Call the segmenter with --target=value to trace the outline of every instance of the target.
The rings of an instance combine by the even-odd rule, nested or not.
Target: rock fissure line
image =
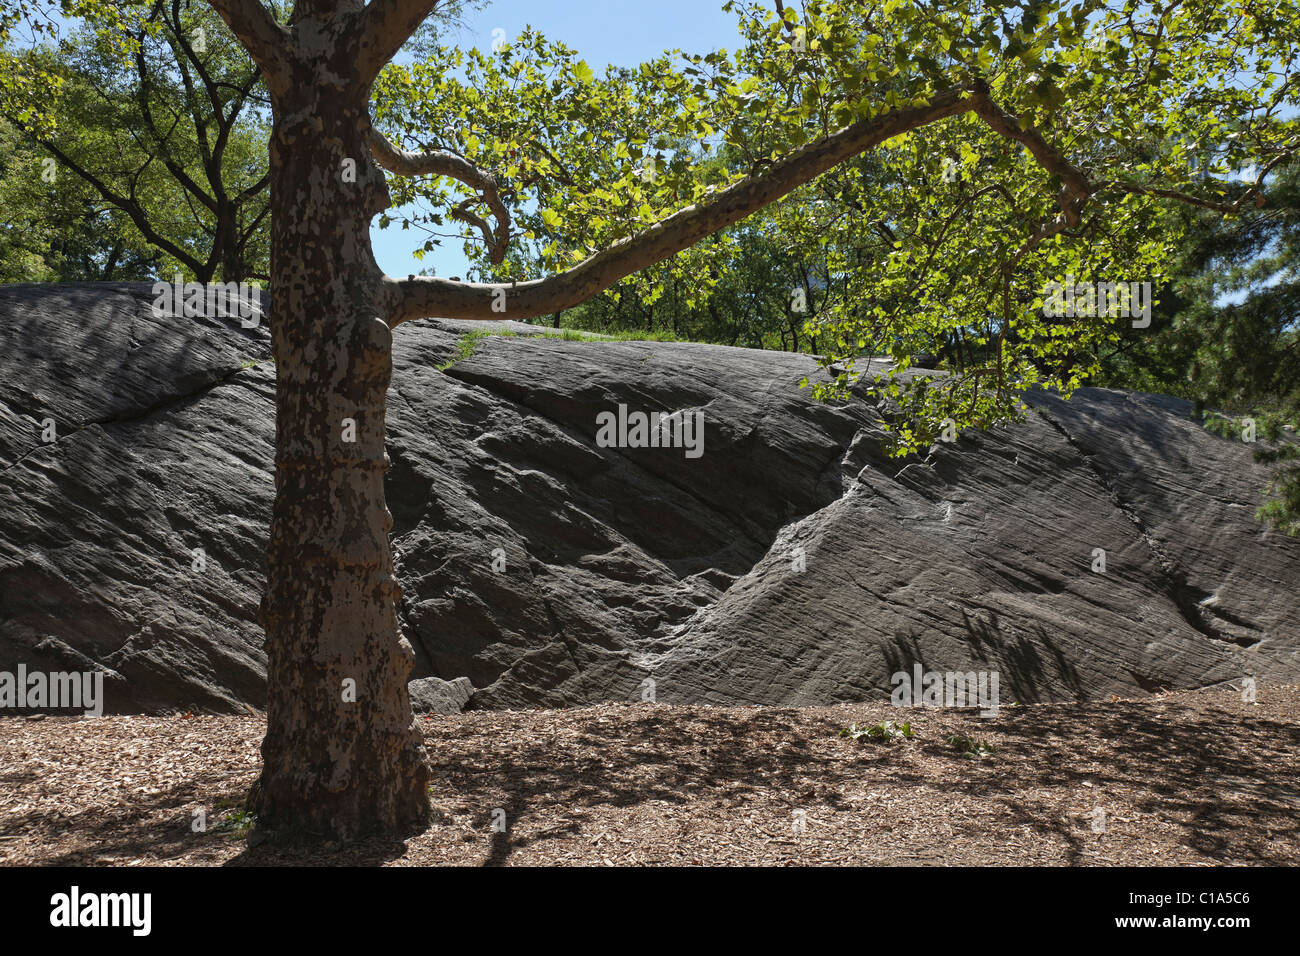
[[[238,375],[252,366],[239,366],[225,371],[197,388],[183,393],[169,395],[143,408],[130,409],[99,419],[88,420],[50,442],[42,442],[28,449],[0,472],[5,474],[43,448],[52,448],[93,426],[102,427],[136,422],[174,407],[190,399],[200,397],[228,383]]]
[[[574,651],[571,641],[553,609],[550,599],[543,596],[542,601],[552,627],[552,636],[561,643],[573,664],[577,674],[582,674],[583,668]]]
[[[1114,484],[1068,430],[1042,409],[1036,409],[1042,418],[1059,433],[1093,475],[1119,511],[1136,527],[1161,570],[1168,584],[1168,595],[1186,623],[1195,630],[1213,640],[1249,649],[1259,644],[1260,640],[1227,634],[1208,621],[1200,602],[1209,598],[1212,594],[1203,594],[1197,599],[1198,591],[1189,584],[1185,574],[1169,556],[1160,540],[1152,533],[1134,507],[1123,499]]]

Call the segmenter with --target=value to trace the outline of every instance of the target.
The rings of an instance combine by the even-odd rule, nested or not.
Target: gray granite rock
[[[896,670],[999,670],[1003,702],[1095,697],[1240,680],[1300,678],[1300,542],[1263,529],[1252,517],[1267,478],[1246,447],[1199,430],[1184,402],[1133,393],[1085,389],[1068,403],[1042,395],[1026,423],[938,445],[924,460],[894,461],[880,453],[878,418],[872,404],[818,405],[797,383],[818,370],[808,357],[702,345],[495,337],[478,340],[472,355],[450,366],[463,335],[483,324],[427,320],[397,329],[390,400],[388,497],[405,627],[418,655],[412,693],[447,683],[473,692],[469,707],[558,706],[654,696],[668,703],[817,703],[888,696]],[[273,373],[265,331],[228,319],[154,319],[147,285],[0,287],[0,668],[107,669],[110,710],[233,710],[264,705],[264,658],[256,616],[271,495]],[[596,415],[622,405],[633,411],[702,411],[704,449],[599,447]],[[55,419],[58,441],[42,442],[44,419]],[[1106,572],[1092,571],[1095,548],[1106,551]]]
[[[0,516],[0,669],[12,671],[18,661],[46,672],[106,668],[105,693],[108,710],[201,710],[231,712],[264,705],[265,658],[255,614],[264,575],[263,547],[271,499],[273,372],[269,364],[251,365],[269,354],[266,328],[244,329],[237,319],[153,317],[149,285],[0,286]],[[54,420],[54,442],[42,441],[46,420]]]
[[[457,714],[463,711],[474,693],[474,689],[468,678],[460,677],[448,682],[436,677],[427,677],[408,682],[408,687],[412,708],[415,713]]]

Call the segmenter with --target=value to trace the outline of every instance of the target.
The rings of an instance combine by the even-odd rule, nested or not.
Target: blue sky
[[[561,41],[576,50],[598,72],[608,65],[631,66],[652,58],[669,48],[701,53],[720,48],[735,49],[739,40],[736,15],[721,12],[722,0],[661,0],[655,3],[631,0],[552,0],[542,3],[519,0],[497,0],[482,10],[467,14],[465,28],[451,32],[447,40],[486,51],[491,48],[494,29],[501,29],[509,39],[530,25],[551,39]],[[379,265],[389,275],[402,276],[432,267],[437,275],[464,275],[469,267],[459,241],[447,240],[419,261],[410,254],[424,238],[415,230],[402,231],[397,223],[385,230],[372,228],[373,249]]]

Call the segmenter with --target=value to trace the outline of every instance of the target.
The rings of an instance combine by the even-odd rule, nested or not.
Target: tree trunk
[[[219,202],[218,215],[214,239],[219,252],[221,278],[224,282],[241,281],[246,278],[246,268],[243,262],[237,234],[235,208],[228,202]]]
[[[420,734],[410,708],[406,683],[415,655],[402,633],[395,605],[400,596],[388,537],[392,520],[384,499],[386,394],[391,374],[391,331],[383,317],[379,269],[370,248],[371,215],[388,205],[387,188],[364,143],[368,121],[364,97],[348,98],[300,62],[293,87],[275,100],[270,162],[272,217],[270,326],[277,373],[275,494],[268,551],[268,580],[260,611],[268,657],[268,708],[262,775],[248,798],[259,827],[279,837],[348,839],[420,826],[428,817],[428,773]]]

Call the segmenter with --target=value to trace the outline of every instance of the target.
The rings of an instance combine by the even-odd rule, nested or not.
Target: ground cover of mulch
[[[1261,685],[1252,704],[1230,687],[1092,703],[1003,706],[995,718],[982,718],[977,709],[901,710],[884,702],[801,708],[616,704],[561,710],[478,712],[421,718],[432,767],[434,822],[420,835],[306,850],[249,840],[250,828],[239,807],[258,770],[262,717],[0,717],[0,864],[104,865],[330,864],[455,865],[873,865],[1141,865],[1294,864],[1300,861],[1300,686]],[[839,736],[841,728],[910,721],[915,736],[891,740]],[[192,825],[200,809],[208,826],[200,833]]]

